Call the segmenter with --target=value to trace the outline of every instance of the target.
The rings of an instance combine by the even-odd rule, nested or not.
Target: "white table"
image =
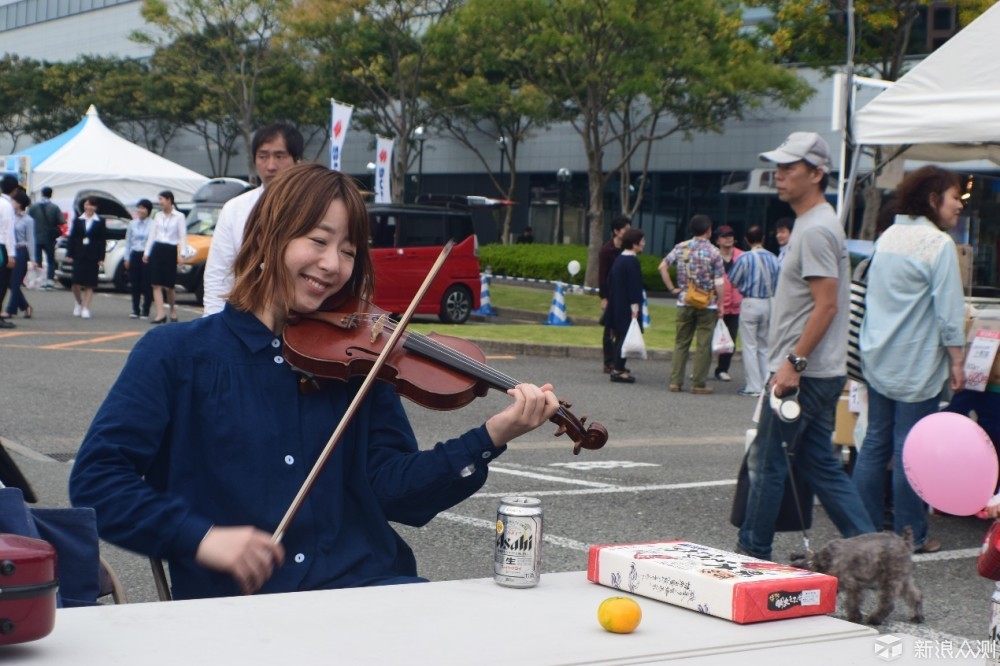
[[[501,588],[491,578],[399,586],[59,610],[53,634],[0,656],[13,656],[19,664],[184,665],[268,664],[273,666],[416,664],[443,666],[454,664],[540,666],[545,665],[654,663],[672,659],[819,642],[834,646],[846,639],[877,635],[873,629],[825,616],[807,617],[744,626],[638,596],[644,620],[634,634],[618,635],[603,631],[595,617],[600,601],[619,592],[587,581],[585,572],[544,574],[538,587],[526,589]],[[816,654],[828,654],[832,649],[825,644]]]

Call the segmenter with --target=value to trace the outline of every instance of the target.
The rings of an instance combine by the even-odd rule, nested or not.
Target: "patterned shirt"
[[[777,257],[766,249],[757,248],[741,255],[736,261],[728,277],[733,286],[746,298],[767,299],[773,297],[776,289],[780,267]]]
[[[678,307],[686,305],[685,298],[688,286],[691,281],[698,287],[704,290],[713,292],[710,308],[716,307],[717,293],[715,289],[715,280],[722,279],[725,275],[723,258],[716,247],[708,240],[695,238],[677,244],[667,255],[664,260],[668,266],[677,265],[677,285],[682,293],[677,300]]]

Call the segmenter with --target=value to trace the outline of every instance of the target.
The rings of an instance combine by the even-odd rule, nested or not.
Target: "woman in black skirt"
[[[165,301],[170,307],[169,319],[173,322],[177,321],[175,302],[175,287],[179,257],[178,249],[186,246],[186,217],[174,208],[174,194],[166,189],[158,195],[158,201],[161,210],[155,214],[142,260],[150,265],[150,276],[156,313],[155,319],[151,320],[152,325],[166,323]]]
[[[73,315],[86,319],[91,319],[90,307],[105,256],[106,244],[106,226],[104,220],[97,215],[98,202],[96,197],[86,197],[83,204],[84,214],[74,220],[68,238],[66,260],[72,263],[71,287],[75,300]]]

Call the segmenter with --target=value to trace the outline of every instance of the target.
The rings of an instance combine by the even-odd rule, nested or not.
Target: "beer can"
[[[497,512],[494,570],[494,578],[497,583],[504,586],[524,588],[536,585],[540,577],[543,516],[540,499],[525,497],[503,497]]]

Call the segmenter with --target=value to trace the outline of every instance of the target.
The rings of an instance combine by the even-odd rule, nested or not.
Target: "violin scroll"
[[[554,436],[560,436],[566,433],[574,443],[573,454],[578,456],[582,447],[591,450],[596,450],[601,448],[607,443],[608,433],[605,427],[598,423],[593,423],[586,427],[587,416],[577,417],[569,411],[571,404],[560,400],[560,408],[550,420],[560,425]]]

